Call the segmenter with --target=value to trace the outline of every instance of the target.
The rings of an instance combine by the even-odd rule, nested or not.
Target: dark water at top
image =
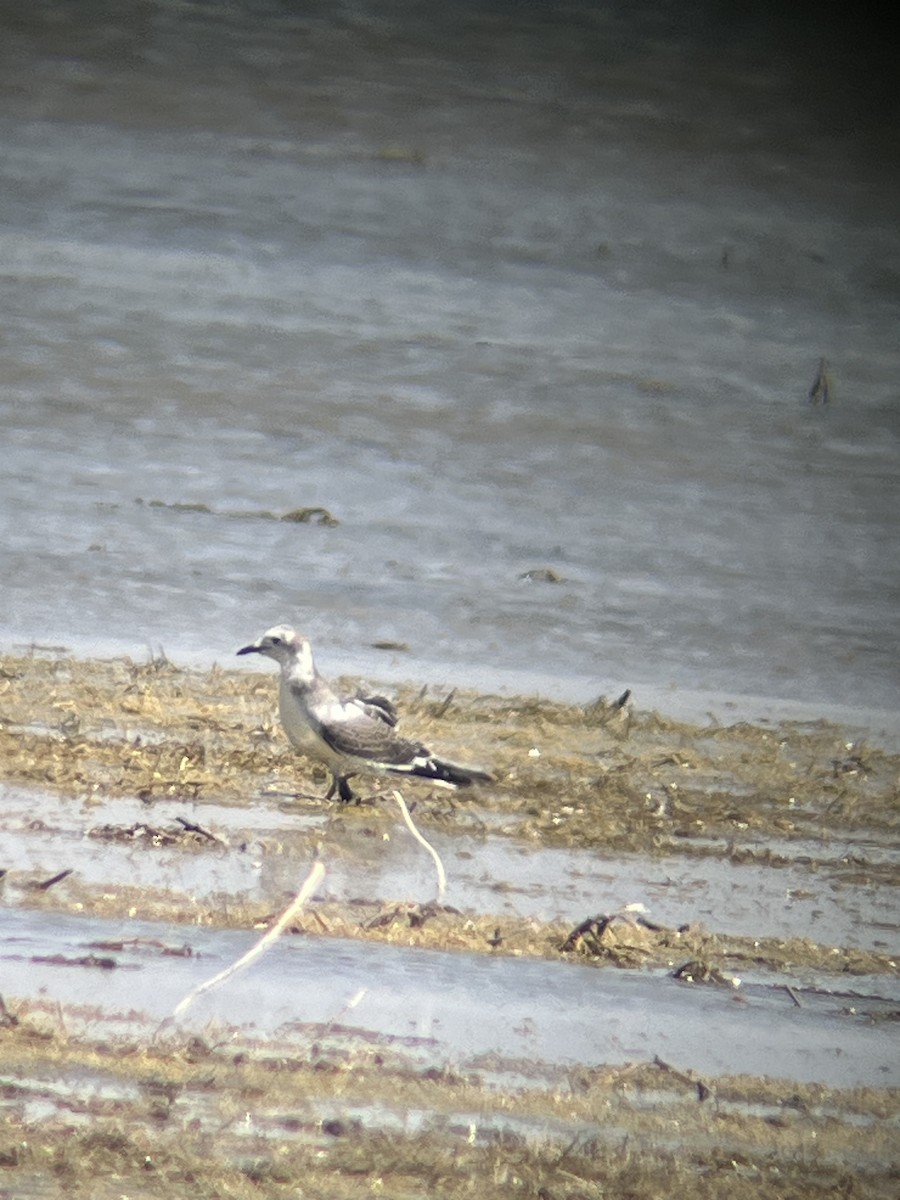
[[[323,667],[492,683],[517,679],[589,692],[676,687],[898,710],[900,247],[895,139],[887,72],[857,31],[765,11],[724,19],[667,5],[344,4],[334,5],[148,3],[117,8],[86,2],[0,7],[0,214],[3,644],[30,640],[143,654],[147,645],[221,661],[269,624],[289,618],[315,637]],[[333,528],[264,519],[304,506],[324,506],[341,522]],[[806,399],[822,355],[833,383],[828,406]],[[403,641],[410,652],[389,658],[369,648],[379,638]],[[562,583],[521,578],[533,569],[552,570]]]

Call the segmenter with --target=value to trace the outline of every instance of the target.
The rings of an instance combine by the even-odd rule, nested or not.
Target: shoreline
[[[851,929],[846,916],[820,899],[818,924],[784,907],[785,878],[804,897],[839,885],[847,873],[865,881],[857,904],[872,910],[865,937],[874,952],[888,909],[879,896],[894,878],[899,812],[895,784],[900,758],[828,721],[694,725],[615,703],[563,704],[541,697],[426,690],[405,683],[395,692],[403,730],[453,759],[491,769],[495,783],[456,793],[390,777],[361,808],[326,801],[327,776],[288,745],[276,714],[277,671],[185,668],[166,660],[83,660],[53,653],[0,660],[0,779],[9,792],[32,790],[50,828],[85,828],[94,839],[87,859],[71,850],[65,866],[88,870],[91,859],[130,845],[169,845],[194,857],[199,847],[239,845],[268,825],[304,856],[333,835],[345,856],[360,825],[387,839],[399,816],[388,793],[401,785],[427,834],[469,861],[487,860],[518,889],[544,896],[545,920],[566,912],[574,924],[585,917],[564,885],[567,877],[615,877],[625,904],[637,899],[658,862],[687,879],[703,880],[706,907],[721,910],[714,933],[740,931],[773,949],[761,957],[774,965],[784,957],[771,935],[790,941],[799,927],[810,946],[799,956],[812,966]],[[493,915],[489,892],[463,864],[459,896],[476,920],[470,942],[483,951]],[[757,894],[783,913],[777,921],[754,918],[750,897],[737,909],[730,870],[743,867],[758,873]],[[666,962],[668,927],[695,922],[688,888],[681,908],[665,899],[661,955],[641,933],[643,960]],[[131,907],[144,895],[164,915],[168,902],[151,872],[145,881],[122,879]],[[113,912],[88,888],[78,901],[81,911]],[[274,897],[248,908],[250,922],[259,920]],[[512,851],[518,845],[544,867],[530,867]],[[874,969],[890,972],[888,945]],[[400,857],[395,887],[412,866]],[[374,858],[382,870],[390,857],[382,851]],[[173,911],[188,911],[175,896]]]
[[[389,797],[347,807],[324,799],[326,777],[289,748],[276,717],[277,672],[232,665],[191,668],[162,658],[86,660],[58,650],[0,658],[0,843],[4,847],[1,1040],[6,1066],[4,1178],[26,1191],[52,1161],[67,1186],[113,1170],[131,1195],[169,1195],[187,1180],[208,1180],[198,1195],[280,1195],[311,1182],[336,1200],[357,1200],[387,1181],[398,1193],[424,1169],[442,1171],[443,1194],[468,1195],[472,1169],[501,1181],[484,1193],[502,1200],[512,1154],[531,1183],[567,1197],[573,1177],[651,1200],[675,1180],[700,1200],[716,1200],[740,1169],[802,1200],[823,1200],[862,1168],[879,1200],[892,1186],[889,1148],[900,1102],[892,1051],[900,991],[896,912],[900,757],[819,718],[807,723],[692,725],[637,708],[404,685],[396,689],[403,727],[444,753],[491,767],[497,783],[459,796],[404,784],[417,824],[446,864],[447,903],[435,903],[435,867],[405,830]],[[267,955],[201,1002],[181,1024],[166,1023],[180,1001],[269,930],[316,859],[326,866],[325,884]],[[622,1166],[618,1142],[639,1146],[640,1173]],[[247,1148],[267,1184],[246,1182]],[[216,1169],[210,1171],[207,1120],[216,1132]],[[810,1176],[807,1145],[814,1136],[819,1166]],[[249,1128],[234,1129],[234,1113],[252,1114]],[[88,1113],[89,1134],[72,1126]]]
[[[511,699],[527,697],[576,706],[589,705],[601,698],[611,701],[628,689],[632,692],[631,705],[643,712],[655,712],[668,719],[694,724],[810,722],[824,721],[872,739],[883,749],[900,752],[900,709],[852,704],[821,703],[811,699],[683,687],[675,683],[655,684],[623,680],[599,682],[592,675],[557,677],[548,673],[458,666],[417,660],[418,671],[408,670],[402,652],[389,652],[365,645],[357,657],[330,648],[321,663],[325,677],[364,679],[370,684],[404,688],[458,689]],[[176,667],[203,672],[214,670],[259,674],[259,665],[181,647],[173,653],[165,646],[154,647],[149,643],[139,648],[129,642],[76,639],[45,644],[0,638],[0,656],[58,655],[82,662],[113,662],[121,659],[141,665],[159,655]]]

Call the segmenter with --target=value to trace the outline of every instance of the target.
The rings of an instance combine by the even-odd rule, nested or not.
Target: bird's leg
[[[340,778],[338,790],[341,801],[347,803],[355,800],[358,805],[360,802],[360,797],[351,789],[349,781],[352,776],[347,775]]]
[[[350,786],[349,780],[353,777],[349,775],[340,776],[334,775],[332,785],[326,798],[332,798],[336,791],[341,802],[348,803],[355,800],[359,803],[359,797],[355,794]]]

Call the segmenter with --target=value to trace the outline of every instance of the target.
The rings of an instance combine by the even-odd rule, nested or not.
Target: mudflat
[[[458,794],[400,781],[403,798],[446,869],[446,891],[437,886],[434,864],[403,826],[390,781],[354,806],[325,801],[326,774],[291,750],[276,721],[274,672],[187,670],[165,660],[81,661],[50,647],[0,663],[0,821],[4,898],[0,1194],[33,1195],[259,1196],[472,1195],[602,1196],[656,1197],[684,1185],[697,1195],[894,1196],[900,1092],[897,884],[900,756],[868,740],[865,731],[819,722],[687,724],[609,697],[584,705],[409,685],[393,689],[404,731],[452,759],[489,768],[494,784]],[[267,956],[232,978],[181,1022],[170,1019],[176,1000],[246,949],[283,911],[316,860],[326,880]]]

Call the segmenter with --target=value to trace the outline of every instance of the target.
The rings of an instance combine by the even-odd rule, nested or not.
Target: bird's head
[[[298,654],[308,650],[309,644],[307,639],[297,633],[291,626],[279,625],[269,629],[254,642],[238,650],[237,655],[245,655],[255,653],[267,656],[282,664],[296,659]]]

